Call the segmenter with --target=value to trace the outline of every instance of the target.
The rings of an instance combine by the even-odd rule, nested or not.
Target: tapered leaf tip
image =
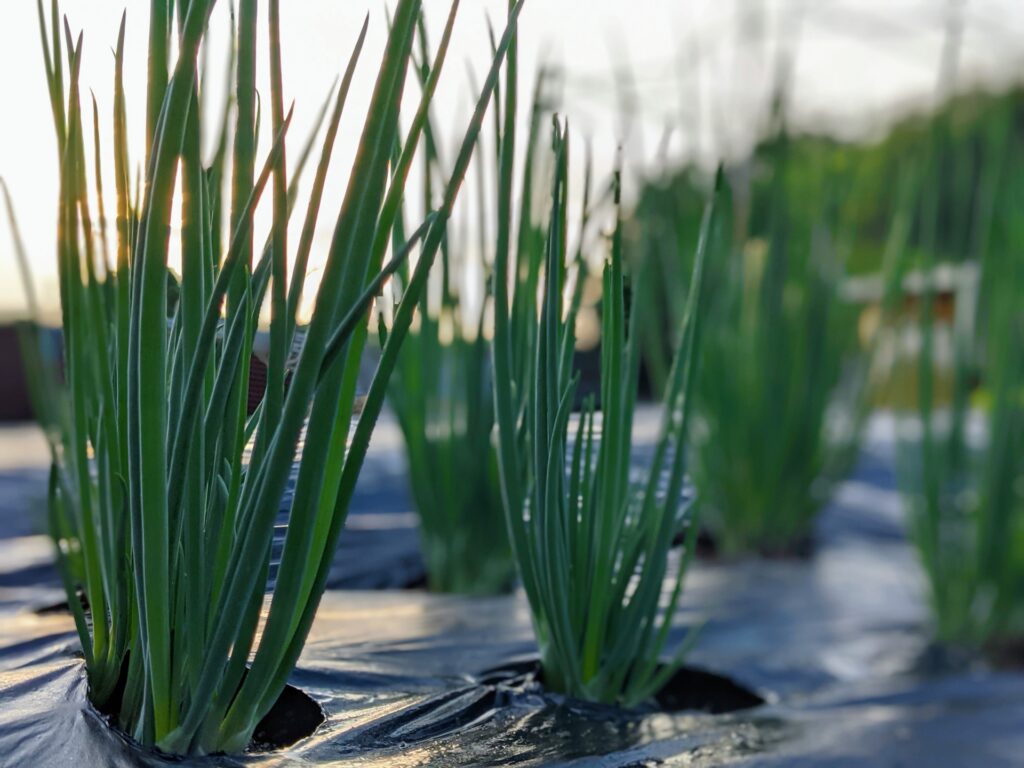
[[[119,61],[123,59],[125,39],[126,35],[126,28],[127,10],[125,9],[122,14],[122,16],[115,51],[115,60]]]
[[[720,162],[719,163],[716,170],[714,187],[714,191],[716,195],[721,193],[725,186],[725,168],[724,163]]]

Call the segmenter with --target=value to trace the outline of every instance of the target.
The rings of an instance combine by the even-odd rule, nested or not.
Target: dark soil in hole
[[[698,668],[685,666],[677,671],[662,690],[656,696],[657,701],[663,711],[674,712],[698,711],[712,714],[724,714],[756,708],[766,703],[761,696],[730,678]]]
[[[982,649],[946,644],[936,641],[930,642],[922,651],[913,666],[914,673],[926,676],[941,676],[951,674],[958,674],[982,670],[987,666],[999,671],[1014,672],[1024,671],[1024,638],[1017,638],[990,643]]]
[[[319,704],[298,688],[287,685],[269,712],[256,727],[248,751],[257,753],[277,751],[291,746],[312,735],[326,721],[326,714]],[[117,728],[117,716],[123,700],[128,674],[128,661],[127,656],[123,663],[117,686],[105,706],[95,708],[112,728]],[[127,734],[121,734],[130,741],[135,741]]]
[[[930,642],[923,648],[914,661],[912,671],[918,675],[930,677],[961,673],[968,671],[979,666],[981,659],[977,651],[961,647],[952,646],[936,642]]]
[[[761,547],[753,554],[767,560],[788,560],[804,561],[812,559],[816,548],[813,536],[807,535],[784,547]],[[702,560],[713,561],[733,559],[732,556],[724,554],[717,538],[709,529],[702,528],[697,537],[696,556]],[[681,545],[684,541],[674,542]]]
[[[683,666],[673,675],[665,686],[656,696],[650,707],[667,713],[700,712],[716,715],[753,709],[766,703],[765,699],[752,690],[729,678],[697,667]],[[543,672],[539,660],[531,659],[511,663],[482,673],[477,679],[484,685],[524,686],[532,682],[543,687]]]
[[[425,570],[405,580],[398,589],[406,591],[429,591],[429,584],[427,575]]]
[[[258,752],[280,750],[288,747],[312,735],[326,721],[326,714],[319,704],[298,688],[288,685],[284,690],[268,714],[261,720],[254,733],[250,750]]]
[[[1024,637],[991,644],[987,649],[987,657],[997,669],[1012,671],[1024,670]]]

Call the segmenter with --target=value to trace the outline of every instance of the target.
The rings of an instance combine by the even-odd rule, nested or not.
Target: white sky
[[[631,167],[651,166],[667,127],[673,127],[670,156],[697,153],[706,162],[745,151],[771,97],[780,45],[790,52],[794,62],[790,102],[793,120],[855,136],[878,130],[891,115],[911,105],[928,105],[934,97],[948,10],[959,6],[966,20],[958,82],[1001,84],[1024,68],[1024,0],[528,0],[521,21],[521,118],[525,115],[533,74],[542,61],[564,68],[564,108],[576,135],[593,142],[598,178],[610,168],[623,131],[616,82],[630,84],[629,112],[635,120],[625,144]],[[4,0],[0,32],[0,171],[11,190],[44,305],[56,309],[54,222],[57,187],[56,151],[45,87],[34,1]],[[282,3],[285,89],[297,103],[290,144],[294,158],[332,81],[344,66],[365,14],[370,12],[370,32],[343,121],[327,191],[317,244],[327,245],[383,44],[385,25],[384,0],[293,0]],[[506,0],[464,0],[434,112],[450,146],[469,117],[468,65],[481,76],[489,58],[485,18],[502,19]],[[85,30],[82,86],[96,91],[104,140],[109,143],[114,44],[125,0],[62,0],[73,30]],[[140,156],[148,2],[128,2],[127,80],[134,163]],[[6,218],[0,215],[0,317],[21,313],[24,304],[13,260]],[[213,63],[223,60],[228,2],[220,0],[211,32]],[[449,7],[445,0],[425,0],[435,44]],[[268,94],[266,63],[260,67],[261,91]],[[628,67],[632,75],[625,81],[614,74]]]

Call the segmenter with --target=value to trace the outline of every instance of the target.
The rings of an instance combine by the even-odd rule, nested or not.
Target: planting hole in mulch
[[[256,753],[272,752],[290,747],[314,734],[326,720],[326,714],[320,705],[304,692],[293,686],[287,685],[269,712],[256,727],[248,751]],[[118,683],[110,699],[105,707],[94,707],[111,727],[116,728],[117,713],[121,706],[126,684],[129,665],[127,656],[123,663]],[[121,734],[130,741],[135,741],[126,734]]]
[[[934,641],[926,644],[918,655],[912,668],[916,674],[926,676],[937,676],[962,673],[969,673],[987,668],[997,671],[1011,673],[1024,672],[1024,638],[1015,638],[990,643],[981,650]]]
[[[287,748],[312,735],[326,721],[326,714],[319,704],[298,688],[288,685],[284,690],[270,711],[259,723],[254,733],[250,750],[257,752],[273,751]]]
[[[717,715],[753,709],[766,703],[765,699],[752,690],[725,676],[695,667],[682,666],[669,680],[662,690],[655,696],[656,708],[668,713],[697,712]],[[484,672],[478,678],[481,683],[487,685],[502,685],[510,687],[524,687],[532,684],[543,686],[543,671],[538,659],[516,662]]]
[[[1024,637],[991,644],[987,650],[987,656],[996,669],[1011,671],[1024,671]]]
[[[813,536],[807,535],[785,547],[762,547],[757,550],[756,555],[764,560],[787,560],[804,561],[809,560],[813,557],[816,547]],[[723,552],[719,540],[710,530],[703,528],[698,532],[695,553],[699,559],[710,561],[727,560],[731,557]],[[678,546],[682,546],[685,542],[685,533],[679,535],[674,543]]]
[[[698,711],[716,715],[723,714],[756,708],[766,703],[765,699],[746,687],[727,677],[694,667],[684,666],[675,673],[666,685],[655,697],[663,711],[672,712]]]

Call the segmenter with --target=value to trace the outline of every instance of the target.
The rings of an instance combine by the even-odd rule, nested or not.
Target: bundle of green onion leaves
[[[301,353],[289,377],[286,372],[332,151],[366,32],[365,25],[330,108],[299,240],[290,243],[288,224],[297,200],[297,182],[316,142],[313,136],[291,164],[286,139],[291,118],[283,92],[279,0],[267,0],[264,31],[256,0],[241,0],[234,16],[233,108],[207,115],[203,91],[209,78],[199,54],[215,0],[152,0],[150,11],[147,100],[138,113],[147,133],[142,178],[134,181],[127,140],[130,110],[124,86],[126,21],[117,40],[112,121],[101,120],[94,102],[94,146],[113,141],[115,163],[110,178],[87,160],[80,74],[84,48],[52,1],[48,20],[40,0],[39,19],[60,162],[58,257],[64,334],[66,387],[46,377],[43,366],[30,366],[54,458],[49,507],[58,556],[84,652],[91,699],[133,737],[170,753],[195,754],[242,750],[285,686],[310,630],[388,381],[438,250],[481,129],[523,3],[513,5],[440,200],[412,233],[391,245],[405,184],[441,72],[459,1],[452,1],[443,39],[423,78],[417,111],[404,133],[399,119],[422,2],[397,0],[344,199],[338,211]],[[362,410],[357,413],[356,380],[373,301],[386,279],[416,251],[417,257]],[[270,307],[270,351],[266,394],[253,417],[246,414],[249,358],[263,307]],[[276,519],[295,463],[297,474],[276,581],[266,597]],[[260,110],[256,90],[257,43],[268,39],[271,91]],[[168,302],[171,238],[180,238],[181,270],[177,301]],[[253,212],[266,191],[274,216],[260,248]],[[117,203],[115,237],[106,235],[103,188],[112,177]],[[256,147],[261,113],[270,123],[273,143],[263,154]],[[222,137],[211,160],[200,151],[204,130]]]

